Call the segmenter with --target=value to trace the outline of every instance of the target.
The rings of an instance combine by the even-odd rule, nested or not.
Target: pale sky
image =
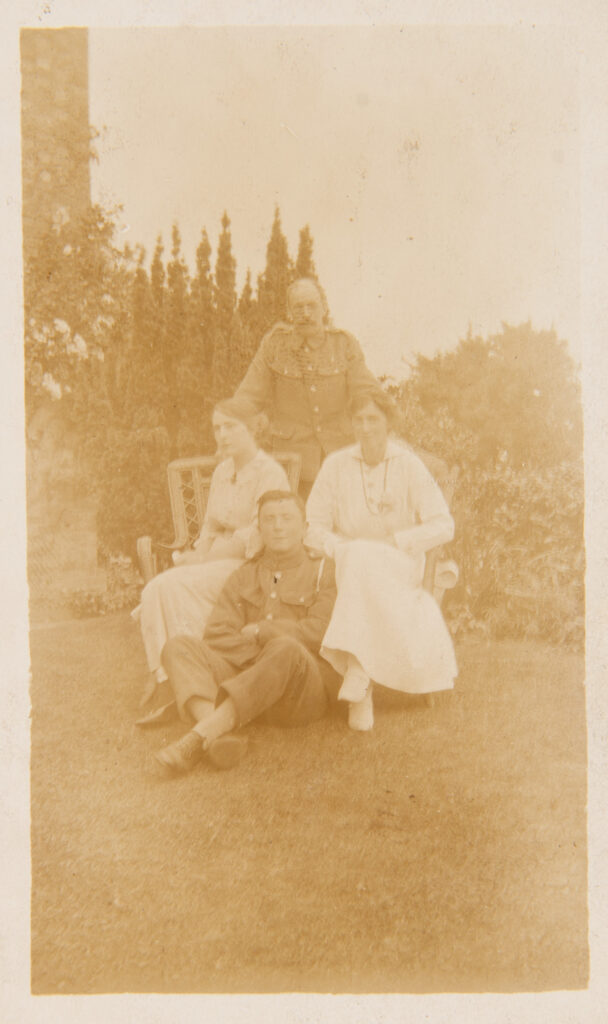
[[[372,370],[403,377],[408,358],[454,346],[470,329],[484,335],[530,318],[535,328],[555,327],[579,360],[579,137],[576,50],[567,28],[419,26],[369,27],[90,29],[90,119],[103,133],[97,144],[100,160],[92,169],[94,198],[108,204],[123,203],[121,239],[145,245],[149,259],[159,232],[169,253],[171,224],[177,220],[190,267],[204,226],[215,252],[223,209],[230,214],[239,289],[249,265],[254,279],[263,268],[275,203],[279,206],[291,254],[295,259],[299,229],[308,222],[314,239],[317,270],[328,297],[334,321],[359,337]]]

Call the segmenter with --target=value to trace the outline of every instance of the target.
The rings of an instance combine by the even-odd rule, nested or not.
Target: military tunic
[[[265,411],[270,418],[271,450],[295,451],[302,456],[301,480],[309,484],[314,480],[325,454],[352,443],[353,439],[348,403],[356,393],[378,386],[377,381],[366,366],[359,342],[347,332],[326,326],[321,344],[311,344],[295,327],[280,322],[264,337],[247,373],[236,394],[247,399],[260,411]]]
[[[162,660],[172,685],[180,715],[186,717],[185,706],[192,696],[215,701],[222,690],[231,696],[241,725],[272,709],[272,720],[281,725],[304,724],[321,716],[337,692],[340,682],[330,665],[319,656],[319,647],[329,621],[336,595],[333,561],[312,556],[302,546],[294,555],[281,557],[266,551],[244,564],[230,576],[208,621],[203,641],[185,636],[172,638],[164,647]],[[243,627],[251,622],[257,625],[257,636],[242,634]]]

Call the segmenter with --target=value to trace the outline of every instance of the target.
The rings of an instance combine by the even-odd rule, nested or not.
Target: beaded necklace
[[[363,461],[361,458],[360,463],[360,471],[363,490],[366,506],[371,515],[377,515],[381,514],[380,502],[376,503],[369,497],[366,484],[363,466]],[[386,488],[388,469],[388,458],[384,458],[384,464],[385,462],[383,485],[382,493],[386,493]]]

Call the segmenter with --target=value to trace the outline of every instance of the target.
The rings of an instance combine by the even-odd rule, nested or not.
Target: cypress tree
[[[200,242],[196,252],[196,272],[191,285],[190,320],[191,338],[192,342],[191,347],[196,359],[199,363],[202,371],[210,372],[213,355],[212,345],[214,312],[213,301],[213,284],[210,259],[211,253],[211,247],[206,230],[203,229]]]
[[[151,332],[150,336],[152,349],[161,358],[163,351],[165,308],[165,271],[162,258],[164,250],[160,234],[157,239],[150,270]]]
[[[236,305],[236,262],[232,254],[230,226],[230,220],[225,210],[222,219],[222,230],[219,237],[215,274],[214,296],[215,304],[212,381],[214,399],[219,398],[231,393],[233,389],[232,356],[230,347],[232,322]]]
[[[129,295],[129,327],[127,343],[128,363],[127,403],[129,422],[134,425],[157,424],[163,420],[162,400],[162,368],[158,354],[154,348],[152,332],[150,282],[145,267],[145,250],[139,247]]]
[[[317,281],[316,269],[313,259],[313,240],[311,235],[309,226],[305,225],[300,231],[299,236],[299,245],[295,268],[295,278],[310,278]]]
[[[200,242],[196,252],[196,272],[191,282],[187,302],[184,353],[178,368],[178,390],[181,416],[178,434],[178,448],[180,456],[199,454],[210,450],[212,446],[208,417],[203,412],[205,399],[212,390],[212,371],[215,319],[213,300],[213,282],[210,263],[211,247],[206,230],[202,230]]]
[[[266,264],[264,272],[258,279],[258,309],[259,313],[257,327],[260,333],[264,333],[276,322],[286,318],[286,301],[287,289],[293,278],[294,267],[288,252],[287,241],[282,231],[279,207],[275,208],[274,218],[266,253]]]
[[[251,283],[251,273],[248,267],[246,275],[245,283],[239,299],[238,308],[238,312],[242,322],[245,326],[250,326],[255,312],[255,302],[253,296],[253,291]]]
[[[181,254],[181,239],[177,225],[173,224],[171,257],[167,267],[166,311],[164,341],[164,360],[167,389],[166,420],[172,447],[176,454],[178,448],[177,439],[180,420],[186,413],[180,386],[180,368],[187,358],[186,340],[187,336],[186,318],[187,314],[188,274],[186,266]]]
[[[150,270],[151,345],[159,366],[159,381],[162,392],[160,403],[162,424],[169,430],[171,419],[169,384],[171,370],[170,363],[171,353],[167,351],[166,327],[167,317],[167,293],[166,274],[163,258],[164,249],[161,236],[159,234],[154,252]]]
[[[225,210],[221,221],[222,229],[219,237],[217,257],[215,271],[215,287],[214,291],[216,318],[217,325],[221,334],[228,338],[232,318],[236,304],[236,262],[232,254],[232,248],[230,228],[230,220]]]

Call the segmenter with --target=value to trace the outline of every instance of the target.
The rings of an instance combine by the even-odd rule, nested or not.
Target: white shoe
[[[373,709],[372,686],[370,684],[365,695],[361,701],[349,703],[348,716],[348,724],[351,729],[357,731],[371,731],[374,721]]]
[[[357,703],[363,700],[369,688],[370,684],[369,677],[360,671],[347,670],[344,676],[343,682],[338,694],[338,699],[353,703]]]

